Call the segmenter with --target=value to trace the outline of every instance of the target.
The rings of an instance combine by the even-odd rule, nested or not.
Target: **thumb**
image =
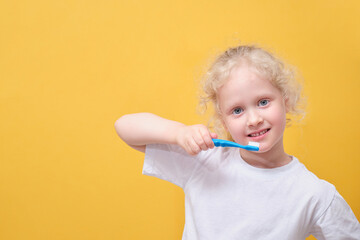
[[[210,133],[212,139],[214,139],[218,138],[217,134],[215,133]]]

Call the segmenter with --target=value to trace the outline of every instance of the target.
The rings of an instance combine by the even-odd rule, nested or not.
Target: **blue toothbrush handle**
[[[216,147],[236,147],[245,149],[251,151],[259,151],[259,147],[255,146],[247,145],[241,145],[234,142],[229,141],[221,139],[212,139],[213,142]]]
[[[220,144],[221,141],[218,141],[221,139],[212,139],[213,142],[216,147],[217,147],[221,146],[221,142]]]
[[[221,139],[212,139],[214,143],[215,146],[218,147],[242,147],[242,145],[237,144],[237,143]]]
[[[226,140],[218,139],[212,139],[212,141],[213,141],[215,146],[218,147],[225,147]]]

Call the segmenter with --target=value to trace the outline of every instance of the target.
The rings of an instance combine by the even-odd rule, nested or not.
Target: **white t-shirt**
[[[303,240],[311,234],[318,239],[352,239],[360,240],[360,225],[351,209],[332,184],[318,178],[294,157],[291,162],[284,166],[270,169],[256,168],[246,163],[241,156],[238,148],[216,148],[201,152],[195,156],[188,155],[182,148],[176,145],[158,144],[150,144],[146,148],[143,174],[157,177],[171,182],[183,188],[185,195],[185,225],[182,240],[221,240],[246,239],[297,240]]]

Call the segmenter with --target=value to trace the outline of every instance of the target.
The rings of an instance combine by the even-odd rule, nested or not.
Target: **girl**
[[[148,113],[142,113],[126,115],[116,121],[115,126],[118,135],[131,147],[145,153],[143,173],[169,181],[183,188],[185,195],[185,213],[186,219],[182,239],[191,240],[202,239],[206,240],[259,239],[287,239],[291,240],[304,239],[311,234],[320,239],[360,239],[360,225],[351,209],[332,184],[319,179],[305,168],[296,157],[285,153],[283,143],[283,133],[287,123],[286,114],[300,113],[298,108],[300,89],[294,80],[292,72],[277,58],[263,49],[253,46],[240,46],[227,50],[217,58],[205,76],[204,87],[205,96],[201,98],[201,104],[213,103],[214,110],[215,133],[202,124],[189,126]],[[213,140],[218,135],[246,146],[249,141],[260,143],[259,151],[253,152],[236,148],[214,148]]]

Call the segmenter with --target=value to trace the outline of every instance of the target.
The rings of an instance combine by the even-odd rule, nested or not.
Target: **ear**
[[[289,104],[289,100],[288,97],[284,97],[284,103],[286,112],[287,114],[290,110]]]

